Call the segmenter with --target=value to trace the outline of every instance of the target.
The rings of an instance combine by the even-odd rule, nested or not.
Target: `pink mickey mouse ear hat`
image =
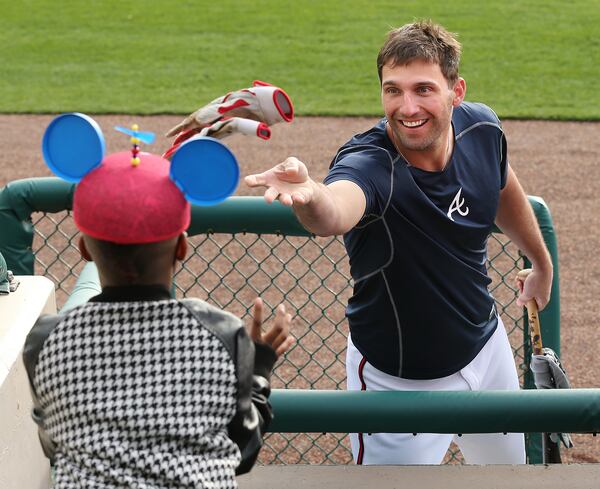
[[[154,134],[116,127],[131,136],[133,150],[104,156],[105,146],[103,134],[95,121],[84,114],[68,113],[56,117],[46,129],[42,145],[44,158],[47,164],[56,175],[70,182],[78,182],[73,199],[73,215],[75,223],[81,231],[97,239],[123,244],[140,244],[156,242],[176,237],[188,228],[190,221],[190,203],[198,205],[214,205],[224,200],[235,191],[239,178],[239,168],[232,152],[220,141],[207,137],[196,138],[183,144],[174,155],[171,163],[159,156],[139,151],[138,142],[152,143]]]

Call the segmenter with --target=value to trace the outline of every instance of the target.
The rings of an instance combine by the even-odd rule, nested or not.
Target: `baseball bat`
[[[532,346],[533,354],[536,355],[543,355],[543,346],[541,334],[541,330],[539,318],[539,313],[536,301],[532,299],[527,302],[527,306],[526,306],[528,314],[529,332]]]
[[[539,312],[535,299],[531,299],[527,303],[528,320],[530,337],[532,346],[533,355],[543,355],[543,347],[539,317]],[[542,433],[542,454],[544,463],[562,463],[560,452],[559,444],[552,441],[549,433]]]

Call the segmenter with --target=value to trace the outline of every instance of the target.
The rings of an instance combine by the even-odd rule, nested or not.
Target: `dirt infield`
[[[509,158],[527,193],[543,197],[551,211],[558,236],[561,289],[562,358],[575,388],[600,387],[600,357],[594,353],[596,346],[600,345],[600,323],[595,314],[600,295],[600,261],[597,257],[600,246],[600,197],[595,189],[600,177],[600,123],[506,121],[504,125],[509,143]],[[238,136],[226,140],[237,155],[243,175],[265,169],[290,155],[296,156],[306,162],[314,178],[322,178],[337,147],[355,133],[367,129],[376,120],[368,118],[299,118],[289,125],[278,125],[273,128],[272,138],[269,142]],[[32,116],[0,115],[0,187],[14,179],[51,175],[42,160],[40,145],[42,133],[53,116]],[[129,143],[123,136],[109,129],[115,125],[126,125],[137,122],[142,130],[150,130],[161,134],[181,119],[173,116],[149,117],[113,116],[97,116],[97,120],[103,129],[107,142],[107,152],[126,149]],[[582,434],[575,437],[576,447],[565,455],[570,462],[600,462],[600,439]],[[168,145],[168,140],[158,137],[159,141],[147,150],[161,153]],[[237,193],[241,195],[258,194],[241,185]]]

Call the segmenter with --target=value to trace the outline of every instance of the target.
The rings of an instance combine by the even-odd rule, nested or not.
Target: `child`
[[[262,434],[273,416],[268,400],[270,392],[269,377],[276,359],[294,343],[289,331],[291,317],[282,305],[277,308],[274,327],[261,335],[262,303],[258,298],[254,305],[254,318],[248,335],[239,318],[197,299],[172,300],[169,292],[176,262],[186,256],[187,244],[184,231],[190,223],[190,206],[177,186],[169,179],[169,163],[160,157],[137,151],[133,156],[127,152],[110,155],[80,180],[73,199],[73,217],[82,234],[78,245],[84,259],[96,262],[102,287],[101,294],[64,314],[40,317],[26,340],[24,358],[34,401],[33,418],[39,426],[41,445],[55,467],[55,488],[169,488],[236,488],[235,475],[249,471],[262,444]]]

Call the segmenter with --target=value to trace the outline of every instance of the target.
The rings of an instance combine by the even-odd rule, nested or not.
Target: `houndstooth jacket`
[[[38,425],[42,448],[55,467],[55,488],[235,488],[235,474],[250,471],[262,444],[262,433],[272,418],[268,397],[270,390],[268,379],[276,358],[274,351],[265,345],[253,344],[238,317],[195,299],[173,300],[160,285],[129,288],[107,288],[91,301],[64,314],[41,317],[27,338],[23,354],[34,402],[33,418]]]

